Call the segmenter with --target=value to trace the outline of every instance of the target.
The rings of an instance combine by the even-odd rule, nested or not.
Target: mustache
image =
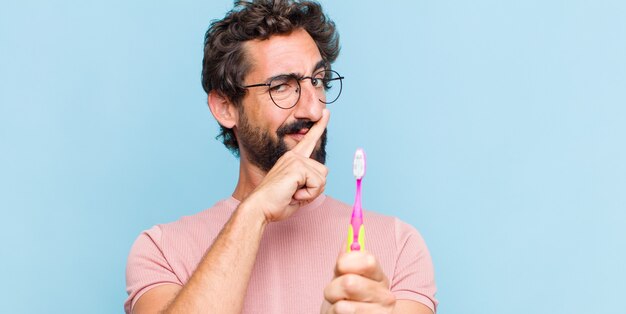
[[[306,119],[299,119],[293,122],[282,126],[276,131],[278,136],[278,137],[282,137],[286,135],[287,134],[291,134],[296,133],[305,128],[309,129],[315,124],[313,121]]]

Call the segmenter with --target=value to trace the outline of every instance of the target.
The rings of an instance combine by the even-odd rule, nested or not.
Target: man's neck
[[[259,185],[267,173],[263,171],[246,160],[244,160],[245,156],[241,156],[240,162],[239,177],[238,182],[234,191],[232,195],[236,200],[242,201],[249,195],[253,192],[255,188]]]

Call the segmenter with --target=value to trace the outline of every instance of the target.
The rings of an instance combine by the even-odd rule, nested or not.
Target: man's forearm
[[[242,203],[233,214],[201,261],[188,282],[178,294],[164,312],[169,313],[241,313],[243,302],[264,229],[267,223],[261,211],[256,210],[249,204]]]

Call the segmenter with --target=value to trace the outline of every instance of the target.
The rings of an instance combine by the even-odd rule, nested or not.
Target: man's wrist
[[[242,215],[247,218],[259,223],[260,227],[264,229],[266,225],[270,222],[264,213],[261,206],[257,200],[252,197],[248,197],[238,206],[237,211]]]

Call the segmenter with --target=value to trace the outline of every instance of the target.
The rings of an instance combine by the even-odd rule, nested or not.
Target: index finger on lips
[[[293,152],[305,157],[310,157],[315,148],[318,141],[322,135],[328,124],[330,114],[329,110],[325,108],[322,113],[322,117],[312,126],[302,139],[292,150]]]
[[[345,274],[357,274],[379,282],[385,282],[387,279],[380,265],[375,257],[370,253],[362,251],[353,251],[341,255],[337,261],[335,271],[335,276],[338,277]]]

